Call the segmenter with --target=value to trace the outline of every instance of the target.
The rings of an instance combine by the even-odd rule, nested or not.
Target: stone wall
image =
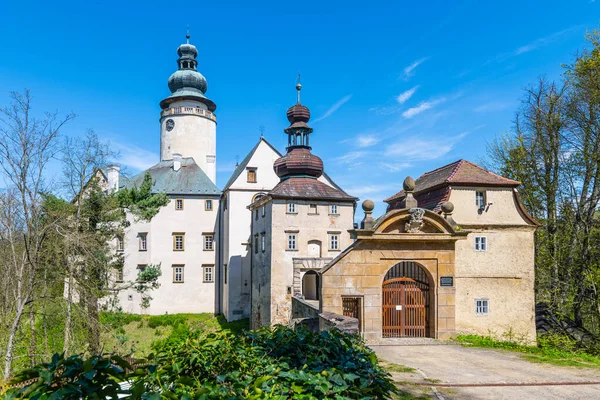
[[[355,318],[341,315],[329,312],[324,312],[319,315],[319,330],[330,330],[335,328],[340,330],[342,332],[349,334],[359,334],[359,320]]]
[[[318,307],[315,306],[298,297],[294,296],[292,298],[292,318],[296,319],[297,318],[314,318],[318,317],[320,312]]]

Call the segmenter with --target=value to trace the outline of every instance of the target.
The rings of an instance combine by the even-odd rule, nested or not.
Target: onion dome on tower
[[[294,176],[318,178],[323,174],[323,163],[321,159],[311,153],[311,148],[309,145],[309,137],[313,130],[307,123],[310,119],[310,110],[300,102],[300,93],[302,86],[299,82],[296,86],[297,92],[297,103],[287,110],[287,116],[290,126],[283,131],[288,134],[288,141],[287,154],[275,161],[274,165],[274,169],[276,173],[282,180]]]
[[[177,61],[178,65],[178,70],[169,77],[168,84],[170,90],[172,94],[160,102],[160,107],[164,109],[168,108],[171,103],[182,100],[193,100],[198,101],[206,105],[209,111],[214,112],[216,109],[216,104],[205,96],[207,89],[207,82],[205,78],[197,69],[198,63],[196,59],[198,52],[196,47],[189,43],[190,34],[186,33],[186,43],[179,46],[177,50],[179,57]]]

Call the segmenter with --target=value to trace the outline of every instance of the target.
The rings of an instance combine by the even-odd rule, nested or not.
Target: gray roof
[[[125,186],[129,188],[134,186],[139,187],[143,180],[146,172],[149,172],[153,180],[152,193],[163,193],[175,195],[220,195],[221,191],[216,186],[195,162],[193,158],[181,158],[181,168],[177,171],[173,171],[173,160],[164,160],[153,166],[147,170],[129,179]]]
[[[242,162],[237,165],[232,175],[228,181],[224,186],[223,191],[227,190],[236,180],[240,175],[246,168],[252,157],[259,146],[263,141],[280,157],[283,155],[265,139],[262,136],[256,145],[255,145],[249,153],[242,161]]]

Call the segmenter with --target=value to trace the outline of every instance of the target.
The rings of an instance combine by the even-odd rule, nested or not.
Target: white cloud
[[[474,112],[489,112],[500,111],[508,108],[511,107],[511,103],[499,102],[488,102],[490,103],[485,103],[478,106],[473,109]]]
[[[367,153],[363,151],[354,151],[347,153],[344,155],[334,158],[334,161],[345,164],[350,164],[355,162],[366,155]]]
[[[383,115],[385,116],[393,114],[399,111],[401,109],[397,106],[376,106],[378,107],[373,107],[369,109],[369,111],[374,112],[379,115]]]
[[[437,138],[421,139],[417,137],[408,138],[392,144],[388,146],[384,153],[385,157],[402,157],[402,160],[409,161],[424,161],[435,160],[448,154],[459,141],[470,133],[464,132],[455,136],[447,138]]]
[[[405,91],[396,97],[396,101],[400,104],[402,105],[403,104],[411,98],[419,87],[419,85],[417,85],[410,89]]]
[[[410,108],[402,113],[403,118],[411,118],[442,103],[446,101],[445,97],[440,99],[429,101],[421,102],[417,107]]]
[[[119,152],[119,163],[137,170],[143,171],[159,162],[160,158],[158,154],[134,145],[127,144],[112,140],[111,139],[110,144],[115,150]]]
[[[429,57],[425,57],[415,61],[411,64],[403,69],[403,78],[406,80],[413,76],[414,76],[415,72],[414,71],[419,65],[426,61]]]
[[[382,168],[390,172],[398,172],[404,169],[408,168],[412,166],[410,163],[397,163],[383,162],[378,165]]]
[[[374,134],[367,134],[363,135],[360,135],[356,137],[356,142],[357,146],[363,148],[372,146],[378,143],[381,139],[375,136],[377,135]]]
[[[313,123],[315,123],[324,119],[330,116],[335,112],[343,105],[351,99],[352,95],[351,94],[344,97],[338,101],[333,105],[320,117],[313,121]]]

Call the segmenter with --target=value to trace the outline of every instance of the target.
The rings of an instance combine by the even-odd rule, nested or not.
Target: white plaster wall
[[[278,184],[280,180],[278,176],[275,173],[273,167],[274,162],[280,157],[265,141],[261,140],[259,144],[247,166],[248,168],[257,168],[257,182],[253,183],[247,182],[247,175],[246,171],[243,171],[229,188],[231,190],[252,190],[257,192],[270,190]],[[248,203],[243,206],[246,207],[250,204]]]
[[[160,121],[161,127],[161,160],[169,160],[173,158],[173,153],[180,153],[184,157],[192,157],[213,183],[216,183],[216,122],[212,120],[202,116],[194,114],[176,114],[162,117]],[[194,107],[199,106],[206,109],[205,105],[200,102],[176,102],[171,106],[190,106]],[[170,132],[166,130],[166,121],[171,118],[175,123],[174,129]]]
[[[521,214],[514,199],[512,188],[486,188],[452,187],[450,198],[449,200],[454,204],[455,208],[452,216],[458,224],[492,224],[515,225],[527,225],[526,221]],[[486,190],[486,203],[493,203],[481,212],[476,204],[476,190]]]
[[[216,231],[216,224],[218,204],[218,197],[186,196],[171,196],[171,201],[149,222],[135,222],[131,215],[127,215],[131,225],[127,228],[125,238],[125,253],[124,276],[125,281],[134,281],[137,275],[137,264],[161,264],[162,275],[159,279],[160,287],[148,293],[153,298],[148,309],[143,311],[140,307],[141,296],[131,289],[120,292],[118,296],[124,311],[132,313],[146,313],[154,315],[169,313],[198,313],[215,311],[215,288],[217,276],[216,267],[213,271],[213,282],[204,282],[203,265],[215,265],[215,256],[217,252],[217,241],[214,242],[215,251],[203,251],[203,233]],[[185,251],[173,251],[173,232],[185,232]],[[173,283],[173,264],[184,264],[184,283]],[[147,232],[148,251],[139,251],[138,232]],[[184,210],[175,210],[175,198],[184,198]],[[213,200],[213,211],[205,211],[205,201],[208,197]],[[128,295],[133,296],[130,301]]]

